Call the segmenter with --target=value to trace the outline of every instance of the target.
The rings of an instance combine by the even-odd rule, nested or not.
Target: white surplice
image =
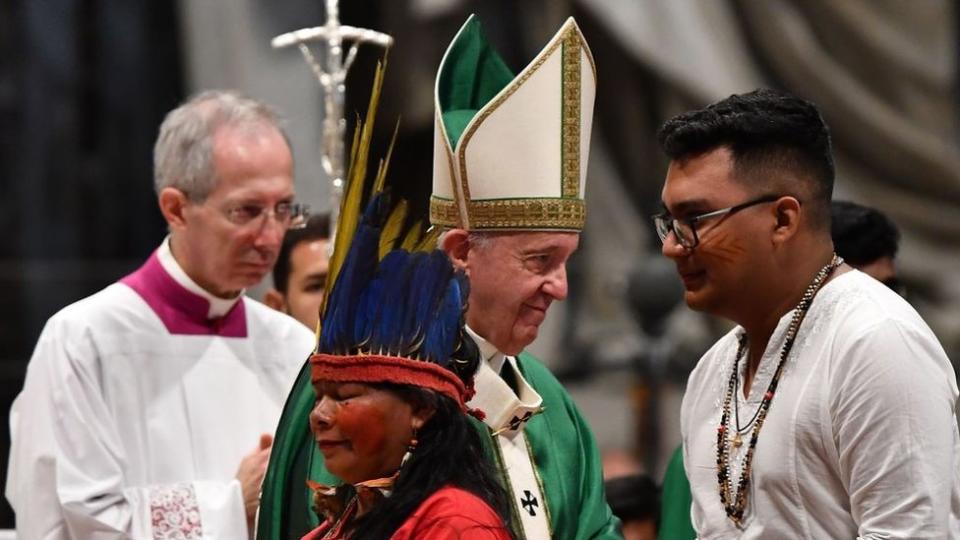
[[[248,536],[240,485],[234,477],[242,457],[254,450],[262,433],[273,433],[288,391],[315,342],[312,333],[296,321],[247,298],[218,299],[205,292],[178,267],[165,242],[140,270],[107,288],[60,311],[45,326],[29,364],[25,384],[11,411],[12,446],[6,494],[16,513],[18,536],[25,539],[98,538],[242,539]]]
[[[802,324],[760,433],[753,459],[746,514],[740,528],[727,518],[720,500],[717,477],[717,436],[723,402],[742,328],[734,329],[707,352],[690,376],[681,411],[684,463],[693,496],[692,521],[700,539],[741,538],[745,539],[960,538],[957,517],[960,507],[960,444],[955,408],[958,392],[954,371],[939,342],[914,309],[882,284],[855,270],[830,280],[817,295]],[[784,315],[771,338],[747,398],[737,394],[741,428],[753,417],[771,381],[792,313]],[[737,486],[752,429],[743,434],[743,446],[731,450],[733,486]]]

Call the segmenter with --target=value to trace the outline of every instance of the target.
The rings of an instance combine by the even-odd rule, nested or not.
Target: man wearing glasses
[[[16,512],[18,533],[21,538],[247,538],[257,508],[260,484],[269,455],[272,432],[295,374],[313,346],[313,334],[294,320],[242,296],[245,288],[258,283],[274,264],[285,231],[303,221],[304,213],[293,201],[293,163],[290,147],[274,113],[265,105],[229,92],[201,93],[166,116],[155,147],[155,181],[160,209],[171,232],[141,268],[100,292],[62,310],[48,321],[30,362],[24,388],[11,409],[12,449],[6,494]]]
[[[693,525],[700,538],[960,538],[956,512],[960,505],[960,446],[955,409],[958,392],[952,366],[932,332],[908,303],[884,285],[847,266],[835,255],[829,228],[834,170],[828,129],[814,105],[784,93],[762,90],[730,97],[704,109],[679,115],[663,125],[658,139],[671,161],[662,194],[665,211],[654,219],[666,256],[676,263],[689,307],[726,318],[739,325],[706,353],[691,374],[681,410],[684,466],[691,483]]]

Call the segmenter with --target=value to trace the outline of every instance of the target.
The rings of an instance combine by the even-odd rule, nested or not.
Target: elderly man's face
[[[278,204],[292,202],[294,195],[292,154],[282,135],[274,127],[264,126],[258,128],[241,130],[225,127],[218,130],[213,137],[214,163],[218,180],[214,189],[202,204],[189,204],[184,210],[185,226],[177,234],[181,235],[194,278],[200,285],[218,296],[228,297],[259,282],[275,263],[286,227],[276,219],[273,213]],[[246,208],[258,208],[264,210],[260,217],[239,226],[231,216]]]
[[[471,328],[506,354],[515,355],[533,342],[552,302],[565,299],[567,295],[566,263],[578,246],[579,233],[531,232],[493,234],[484,245],[471,245],[466,260],[466,271],[471,283],[467,321]]]

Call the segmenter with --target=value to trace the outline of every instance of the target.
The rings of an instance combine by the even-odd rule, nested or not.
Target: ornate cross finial
[[[344,187],[344,155],[346,120],[344,114],[345,79],[361,44],[370,43],[386,49],[392,45],[394,39],[385,33],[340,24],[338,0],[326,0],[327,20],[323,26],[305,28],[276,36],[270,43],[275,49],[297,45],[324,90],[324,121],[321,146],[322,162],[325,172],[331,180],[330,203],[330,225],[331,239],[335,238],[339,209]],[[324,53],[319,60],[308,47],[312,42],[324,44]],[[349,49],[344,59],[343,52],[344,42],[349,43]],[[330,252],[335,243],[329,242]]]

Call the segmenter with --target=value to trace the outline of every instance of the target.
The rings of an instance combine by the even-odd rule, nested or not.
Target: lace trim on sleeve
[[[177,484],[173,485],[154,487],[150,489],[150,508],[153,536],[153,540],[200,540],[202,536],[202,530],[199,507],[194,487],[190,484]]]

